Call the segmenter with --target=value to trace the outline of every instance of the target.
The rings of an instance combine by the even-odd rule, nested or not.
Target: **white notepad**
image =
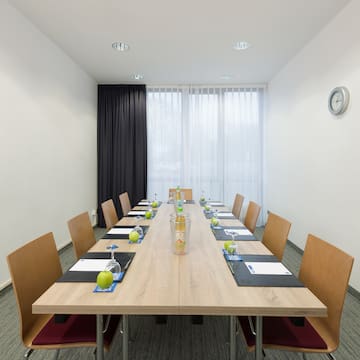
[[[232,232],[237,234],[238,235],[253,235],[249,230],[245,229],[225,229],[224,231],[226,235],[231,235]]]
[[[148,206],[152,203],[149,202],[141,201],[137,204],[140,206]]]
[[[128,215],[145,215],[145,212],[147,211],[129,211]]]
[[[71,271],[98,271],[96,272],[102,271],[106,268],[110,260],[111,259],[80,259],[68,270]]]
[[[245,262],[245,264],[250,272],[251,274],[258,275],[292,275],[292,274],[282,263],[278,262]]]
[[[132,230],[133,232],[133,228],[114,228],[110,230],[107,234],[111,235],[114,234],[114,235],[116,234],[120,235],[118,234],[129,234]]]
[[[207,204],[214,206],[223,206],[223,203],[221,202],[210,202]]]
[[[233,214],[230,212],[218,212],[217,214],[220,218],[220,216],[223,217],[233,217]]]

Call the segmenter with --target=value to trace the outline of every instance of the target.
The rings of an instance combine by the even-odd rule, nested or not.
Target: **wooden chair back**
[[[103,213],[104,218],[107,229],[109,229],[113,227],[119,220],[114,204],[113,200],[109,199],[101,204],[101,206]]]
[[[32,314],[32,304],[62,275],[62,271],[60,261],[52,232],[48,233],[30,242],[16,250],[7,256],[7,261],[10,273],[15,296],[16,298],[20,321],[20,334],[25,346],[29,347],[33,338],[52,315]]]
[[[275,214],[270,212],[268,216],[267,222],[264,230],[262,242],[281,262],[285,248],[285,247],[289,232],[290,231],[291,223],[285,219]]]
[[[192,188],[183,188],[179,190],[184,193],[184,200],[193,200]],[[169,198],[171,194],[172,193],[176,192],[176,189],[174,188],[169,188]]]
[[[68,226],[71,237],[76,258],[78,259],[88,251],[96,242],[96,241],[92,225],[91,224],[89,216],[87,212],[85,212],[73,218],[68,221]]]
[[[119,197],[120,203],[122,208],[123,216],[127,216],[129,211],[131,210],[131,206],[129,197],[127,192],[125,192],[119,195]]]
[[[331,353],[339,346],[340,327],[341,317],[345,298],[352,269],[354,258],[336,247],[309,233],[300,268],[299,278],[327,307],[328,316],[319,318],[308,318],[324,339],[330,348]]]
[[[244,196],[238,193],[235,196],[235,197],[232,210],[233,215],[238,219],[240,218],[241,211],[244,199]]]
[[[252,201],[250,201],[248,205],[248,206],[244,222],[245,227],[251,232],[254,233],[256,226],[258,217],[260,213],[261,207],[256,203]]]

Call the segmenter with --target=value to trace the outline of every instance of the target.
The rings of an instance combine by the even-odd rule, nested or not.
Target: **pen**
[[[232,274],[234,275],[234,271],[231,263],[229,262],[227,262],[227,264]]]
[[[125,272],[129,266],[132,260],[132,258],[130,258],[125,265],[123,271]]]
[[[252,266],[251,265],[247,265],[248,268],[253,275],[255,272]]]

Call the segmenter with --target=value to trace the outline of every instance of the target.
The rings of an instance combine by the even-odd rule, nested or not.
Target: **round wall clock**
[[[342,86],[343,87],[337,87],[333,89],[330,93],[328,100],[328,108],[330,112],[334,115],[339,115],[345,112],[348,106],[349,102],[350,96],[349,92],[347,88]]]

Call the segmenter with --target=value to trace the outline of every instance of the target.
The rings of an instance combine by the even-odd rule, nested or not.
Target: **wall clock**
[[[346,87],[340,86],[342,87],[337,87],[333,89],[330,93],[328,100],[328,108],[330,112],[334,115],[339,115],[345,112],[347,108],[349,103],[350,95],[348,90]]]

